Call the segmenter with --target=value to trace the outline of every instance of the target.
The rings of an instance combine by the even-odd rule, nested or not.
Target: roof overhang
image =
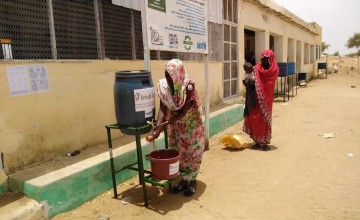
[[[245,0],[243,1],[257,6],[258,7],[270,14],[272,14],[284,21],[294,25],[298,27],[315,35],[320,35],[321,33],[321,26],[320,26],[315,22],[308,23],[303,20],[285,8],[271,0]]]

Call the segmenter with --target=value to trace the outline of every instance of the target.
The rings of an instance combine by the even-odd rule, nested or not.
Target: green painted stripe
[[[6,182],[2,184],[0,184],[0,195],[5,194],[8,190],[8,183]]]
[[[239,106],[231,109],[225,112],[223,112],[214,116],[209,119],[209,136],[211,137],[216,134],[237,123],[243,119],[243,113],[244,107],[245,106],[241,105]]]

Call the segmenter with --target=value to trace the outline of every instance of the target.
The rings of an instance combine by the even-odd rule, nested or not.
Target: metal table
[[[152,172],[144,169],[142,152],[140,134],[144,129],[148,129],[150,125],[145,125],[137,127],[123,127],[116,124],[105,125],[107,131],[108,143],[109,148],[110,160],[112,179],[114,195],[115,198],[118,198],[117,190],[116,186],[117,186],[115,174],[125,169],[129,169],[138,172],[140,185],[141,183],[143,190],[144,203],[146,207],[149,205],[148,202],[146,187],[145,182],[147,182],[153,185],[162,187],[169,186],[169,190],[171,190],[171,180],[162,181],[156,180],[152,177]],[[112,147],[111,129],[127,130],[135,133],[136,144],[137,162],[132,164],[127,165],[119,169],[116,169],[114,163]],[[166,129],[164,129],[165,133],[165,148],[168,149],[168,142]],[[147,176],[144,176],[146,172]]]

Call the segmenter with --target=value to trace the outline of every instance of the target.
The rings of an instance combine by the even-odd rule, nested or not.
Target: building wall
[[[314,23],[310,24],[303,21],[272,1],[264,1],[260,0],[254,1],[240,0],[239,12],[239,25],[250,30],[255,31],[255,52],[256,60],[258,61],[261,51],[270,47],[269,42],[270,35],[274,37],[275,51],[275,55],[278,62],[289,62],[298,60],[297,65],[297,71],[308,72],[310,76],[315,73],[316,61],[311,59],[312,55],[310,53],[315,53],[315,50],[309,50],[311,48],[321,44],[321,27]],[[306,26],[302,28],[298,25],[286,21],[280,17],[279,12],[285,14],[281,16],[287,15],[289,20],[299,21]],[[301,44],[301,51],[297,51],[296,41]],[[239,51],[244,51],[244,44],[240,42]],[[240,27],[239,34],[243,36],[243,31]],[[259,7],[259,4],[263,4],[269,7]],[[309,26],[315,28],[308,30],[304,30]],[[252,3],[257,1],[257,4]]]
[[[36,62],[36,64],[46,64],[50,83],[50,92],[11,97],[9,91],[9,86],[6,71],[7,66],[31,65],[35,63],[30,61],[16,62],[0,62],[0,110],[0,150],[3,154],[4,170],[9,174],[27,165],[47,161],[57,156],[76,150],[106,142],[107,138],[104,126],[116,122],[114,110],[113,88],[115,71],[124,70],[134,70],[143,69],[143,61],[125,61],[97,60],[93,61],[56,61]],[[210,89],[210,105],[221,102],[222,92],[221,78],[222,63],[210,62],[209,67]],[[205,98],[204,71],[204,64],[197,62],[185,62],[185,66],[190,77],[195,80],[196,85],[201,101]],[[155,86],[157,86],[157,80],[163,77],[165,61],[151,61],[152,78]],[[156,102],[157,106],[159,102],[157,98]],[[123,135],[119,132],[118,137]]]
[[[4,153],[4,169],[7,173],[11,173],[27,165],[50,160],[56,156],[97,144],[106,141],[105,125],[115,122],[113,95],[114,72],[120,70],[135,70],[144,68],[143,61],[95,60],[89,61],[60,60],[56,61],[8,61],[0,62],[0,110],[0,153]],[[266,4],[273,1],[259,0],[238,0],[238,59],[239,79],[243,76],[242,66],[244,58],[244,48],[245,42],[244,29],[248,29],[256,32],[254,43],[257,62],[262,50],[270,47],[269,40],[270,36],[274,36],[275,52],[279,62],[294,61],[298,64],[297,71],[312,73],[316,72],[316,67],[311,58],[309,64],[304,64],[305,44],[309,45],[309,53],[313,52],[312,45],[321,45],[321,27],[315,23],[311,24],[317,35],[300,27],[301,26],[286,22],[273,12],[277,8],[271,9],[251,3]],[[210,106],[214,105],[224,101],[228,103],[237,103],[241,95],[227,100],[223,100],[223,65],[222,61],[223,47],[223,36],[221,22],[222,15],[218,5],[220,1],[210,0],[209,7],[212,21],[210,33],[212,40],[209,55],[212,61],[209,65],[209,76]],[[50,91],[48,92],[15,97],[10,97],[8,82],[6,74],[6,66],[40,64],[46,64],[50,82]],[[186,68],[190,78],[194,79],[201,100],[205,100],[204,67],[203,61],[185,61]],[[151,69],[155,87],[158,79],[163,77],[165,60],[161,61],[151,61]],[[285,12],[286,16],[294,16],[289,12]],[[238,80],[240,88],[243,88],[242,83]],[[277,7],[271,3],[268,7]],[[156,99],[156,107],[160,101]],[[299,18],[293,18],[298,22]],[[120,131],[117,137],[121,136]]]

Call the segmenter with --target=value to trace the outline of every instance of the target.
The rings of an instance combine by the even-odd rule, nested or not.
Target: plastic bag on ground
[[[243,149],[249,147],[251,143],[244,138],[239,135],[235,134],[230,134],[222,137],[220,141],[226,148],[235,149]]]

